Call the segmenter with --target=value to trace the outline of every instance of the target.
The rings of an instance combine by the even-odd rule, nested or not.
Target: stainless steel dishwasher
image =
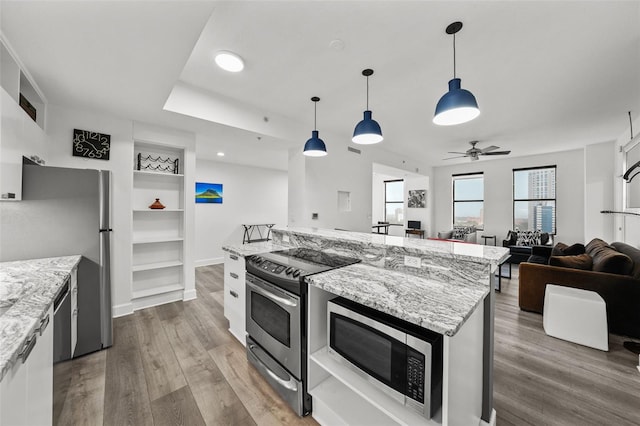
[[[53,425],[57,425],[70,385],[72,375],[71,330],[71,322],[72,318],[71,305],[70,279],[67,279],[60,292],[54,302],[54,316],[53,371],[53,405],[52,409],[53,413],[52,421]]]

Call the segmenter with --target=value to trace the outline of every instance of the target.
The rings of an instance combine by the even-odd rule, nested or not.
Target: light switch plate
[[[405,266],[415,267],[416,268],[420,268],[421,266],[421,258],[417,257],[409,256],[404,256],[404,262]]]

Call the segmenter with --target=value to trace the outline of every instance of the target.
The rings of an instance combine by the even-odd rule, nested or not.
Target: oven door
[[[292,374],[297,378],[301,379],[301,309],[300,298],[247,272],[246,277],[246,331],[252,338],[256,342]]]

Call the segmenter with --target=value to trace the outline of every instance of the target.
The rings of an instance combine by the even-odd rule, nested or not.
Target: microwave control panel
[[[407,381],[406,396],[424,405],[425,372],[425,356],[410,349],[407,350]]]

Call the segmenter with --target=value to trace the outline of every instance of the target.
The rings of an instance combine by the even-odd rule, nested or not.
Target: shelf
[[[165,173],[161,172],[157,172],[141,170],[133,170],[134,174],[134,176],[138,175],[143,176],[161,176],[172,177],[181,178],[185,176],[182,174]]]
[[[134,214],[135,213],[144,212],[152,212],[156,213],[161,212],[184,212],[184,209],[166,209],[168,208],[162,209],[152,209],[148,208],[146,209],[133,209]]]
[[[144,264],[138,265],[134,265],[131,270],[134,272],[142,271],[159,269],[180,266],[184,265],[182,261],[167,261],[165,262],[160,262]]]
[[[172,284],[170,285],[160,286],[148,289],[137,291],[133,291],[132,295],[133,299],[137,299],[171,292],[184,290],[184,286],[181,284]]]
[[[156,243],[171,242],[182,241],[185,239],[181,237],[161,237],[159,238],[149,238],[145,239],[135,240],[133,242],[134,245],[141,244],[149,244]]]
[[[318,385],[307,392],[313,397],[314,407],[314,418],[317,414],[320,424],[341,424],[368,425],[387,424],[391,423],[385,414],[370,403],[358,395],[350,391],[351,390],[334,377],[329,377]]]
[[[400,425],[441,425],[433,419],[429,420],[412,411],[389,396],[354,371],[330,357],[326,346],[310,355],[310,359],[333,376],[334,380],[339,381],[342,388],[340,395],[346,400],[346,395],[350,395],[349,404],[359,398],[368,403],[363,412],[357,412],[352,408],[345,411],[351,411],[351,415],[361,417],[369,410],[377,409],[380,415],[385,415],[393,422]],[[323,382],[314,389],[322,388]],[[352,422],[355,424],[359,423],[366,424],[368,422]],[[377,421],[372,423],[380,423],[379,416]],[[329,383],[327,387],[336,385]],[[353,423],[348,421],[345,423]],[[315,398],[314,394],[310,392]]]

